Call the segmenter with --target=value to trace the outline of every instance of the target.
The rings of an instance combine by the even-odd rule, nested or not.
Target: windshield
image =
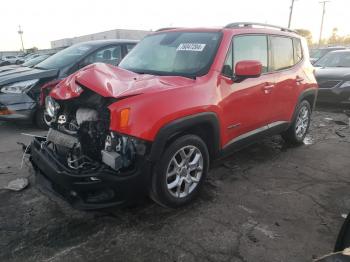
[[[327,54],[315,63],[315,66],[322,67],[350,67],[350,52],[331,52]]]
[[[67,48],[59,52],[40,63],[35,66],[35,68],[46,69],[60,69],[66,66],[76,62],[86,54],[88,53],[91,48],[91,46],[87,44],[78,44]]]
[[[315,50],[311,50],[310,55],[311,58],[315,58],[318,59],[325,55],[325,54],[330,51],[326,49],[313,49]]]
[[[218,46],[221,34],[218,32],[166,32],[149,36],[145,38],[123,59],[119,66],[122,68],[138,73],[144,73],[158,75],[176,75],[192,77],[203,75],[207,73],[214,57]]]
[[[51,55],[41,55],[37,57],[29,60],[26,62],[22,64],[22,66],[27,67],[31,67],[43,61]]]

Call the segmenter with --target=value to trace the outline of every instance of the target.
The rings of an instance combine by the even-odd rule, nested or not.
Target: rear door
[[[302,69],[303,54],[300,39],[282,36],[269,36],[269,40],[271,53],[271,71],[273,72],[276,82],[274,87],[271,92],[271,115],[269,121],[272,125],[290,121],[296,105],[304,80],[304,73]]]
[[[268,39],[266,35],[253,35],[241,35],[233,37],[233,44],[227,56],[225,64],[222,73],[222,80],[220,84],[222,99],[220,105],[223,111],[223,117],[225,137],[223,144],[231,143],[260,132],[266,130],[268,122],[270,118],[271,104],[270,91],[273,87],[274,81],[273,77],[268,71]],[[244,60],[257,60],[261,62],[263,67],[263,74],[257,78],[250,78],[239,81],[232,81],[233,74],[233,69],[238,62]]]

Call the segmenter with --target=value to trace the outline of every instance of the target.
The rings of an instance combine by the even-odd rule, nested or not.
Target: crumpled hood
[[[193,84],[196,80],[178,76],[158,76],[143,74],[139,74],[114,66],[102,63],[95,63],[97,64],[90,65],[80,70],[63,81],[53,89],[50,95],[57,99],[63,100],[76,97],[80,95],[82,91],[79,86],[87,88],[105,97],[112,97],[116,98],[151,92],[155,92],[166,89],[187,86]]]

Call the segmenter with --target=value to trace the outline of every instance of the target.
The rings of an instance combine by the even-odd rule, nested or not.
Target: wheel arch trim
[[[217,115],[213,112],[205,112],[186,116],[172,121],[163,126],[158,132],[152,145],[150,156],[150,161],[155,161],[159,160],[161,155],[164,150],[166,144],[170,137],[181,132],[194,127],[201,124],[209,124],[212,128],[214,135],[212,139],[213,145],[213,150],[214,156],[218,156],[220,149],[220,128],[219,121]]]

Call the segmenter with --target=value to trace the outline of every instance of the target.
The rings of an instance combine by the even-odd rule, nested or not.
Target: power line
[[[330,2],[330,0],[325,0],[318,2],[323,5],[322,17],[321,22],[320,32],[319,39],[319,45],[321,45],[322,38],[323,28],[324,22],[324,18],[326,11],[326,3]]]

